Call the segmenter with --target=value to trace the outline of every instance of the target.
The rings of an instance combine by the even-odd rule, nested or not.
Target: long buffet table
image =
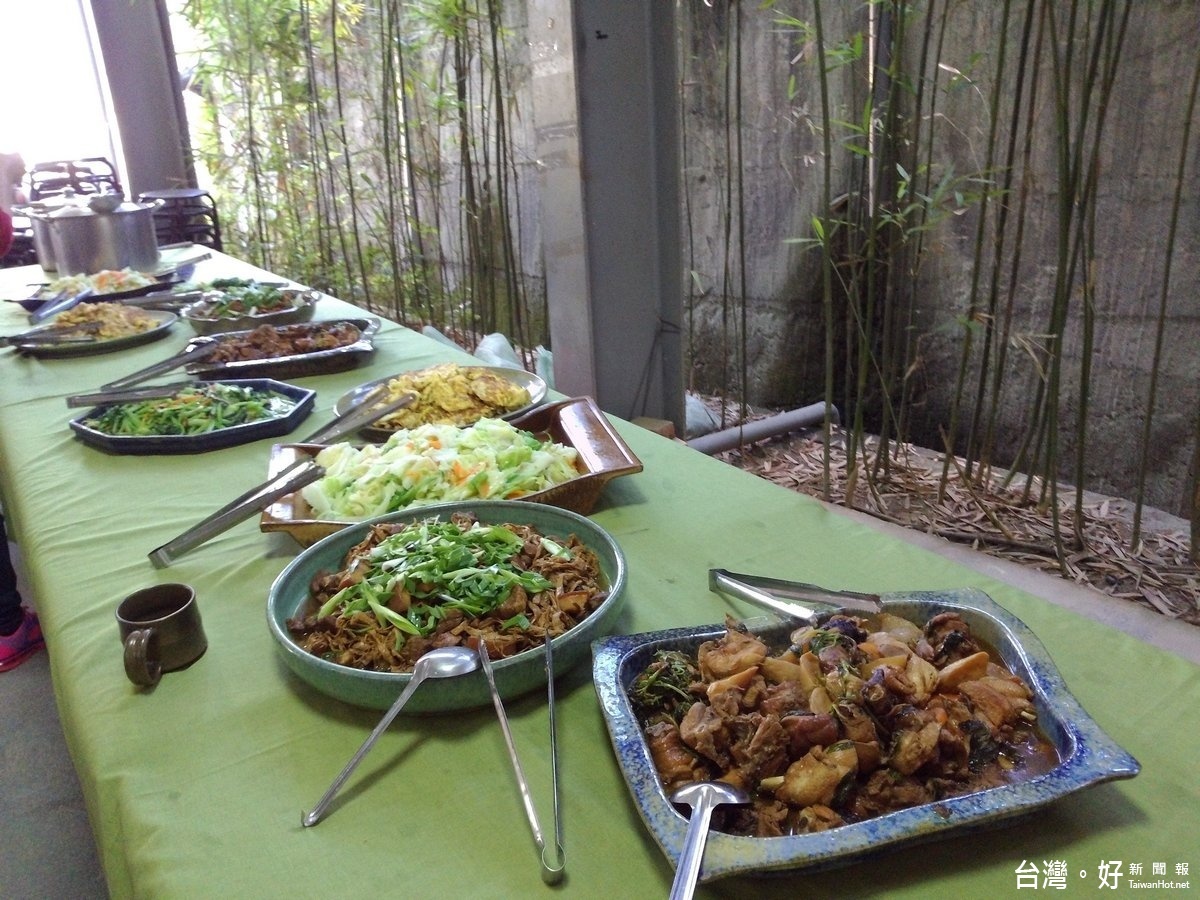
[[[558,727],[567,877],[557,889],[545,886],[492,710],[397,719],[358,770],[322,825],[303,830],[300,820],[380,717],[315,693],[285,670],[268,633],[264,611],[270,583],[299,549],[286,535],[260,533],[256,519],[244,522],[160,571],[146,554],[264,478],[272,440],[188,456],[118,456],[84,446],[70,432],[64,398],[127,374],[178,350],[191,334],[182,321],[165,340],[104,355],[47,360],[0,351],[0,476],[9,532],[20,545],[42,620],[63,728],[79,776],[112,897],[401,897],[666,896],[674,872],[641,823],[617,766],[586,664],[560,677]],[[1195,757],[1200,667],[832,512],[819,502],[755,478],[627,422],[615,425],[644,463],[644,472],[612,482],[591,517],[619,541],[629,561],[628,601],[617,628],[630,633],[721,621],[726,613],[759,614],[708,592],[707,570],[715,566],[866,591],[978,586],[1037,632],[1080,702],[1144,767],[1136,779],[1093,787],[1006,828],[952,837],[825,872],[719,881],[700,887],[699,896],[1005,896],[1030,887],[1030,865],[1053,879],[1031,877],[1037,890],[1062,884],[1067,895],[1101,892],[1116,863],[1121,876],[1195,884],[1200,800]],[[113,609],[124,594],[164,580],[194,584],[211,646],[201,661],[143,693],[125,678]],[[294,381],[318,389],[316,410],[298,434],[324,423],[341,394],[366,380],[440,361],[470,357],[386,320],[369,363],[351,371]],[[514,734],[543,824],[550,818],[548,716],[543,692],[508,703]],[[216,252],[193,277],[272,276]],[[0,272],[0,297],[19,297],[42,273],[36,268]],[[29,326],[17,304],[2,303],[0,331],[12,334]],[[317,318],[362,314],[334,298],[324,298]]]

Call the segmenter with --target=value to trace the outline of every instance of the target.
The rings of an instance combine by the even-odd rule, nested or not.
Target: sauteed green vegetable
[[[282,417],[294,409],[296,401],[280,394],[239,385],[212,383],[183,389],[172,396],[104,407],[98,414],[83,420],[86,426],[109,435],[130,436],[191,435],[202,434],[242,424]]]

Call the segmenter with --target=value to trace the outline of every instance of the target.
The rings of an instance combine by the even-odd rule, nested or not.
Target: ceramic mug
[[[124,648],[124,668],[130,680],[139,686],[155,686],[164,673],[185,668],[201,657],[207,648],[207,640],[203,629],[194,589],[188,585],[179,583],[165,583],[145,588],[127,596],[117,608],[116,616]]]

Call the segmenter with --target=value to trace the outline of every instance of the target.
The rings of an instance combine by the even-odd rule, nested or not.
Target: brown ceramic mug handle
[[[152,628],[131,631],[124,641],[124,665],[127,676],[136,684],[144,686],[154,686],[160,681],[162,672],[161,664],[157,657],[157,636]]]

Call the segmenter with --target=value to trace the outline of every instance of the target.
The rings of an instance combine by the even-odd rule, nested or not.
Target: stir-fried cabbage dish
[[[543,441],[501,419],[483,419],[468,427],[430,424],[394,432],[383,445],[368,444],[358,448],[347,442],[333,444],[320,450],[314,459],[327,473],[301,491],[316,517],[354,522],[411,506],[466,499],[515,499],[576,478],[576,449],[549,440]]]

